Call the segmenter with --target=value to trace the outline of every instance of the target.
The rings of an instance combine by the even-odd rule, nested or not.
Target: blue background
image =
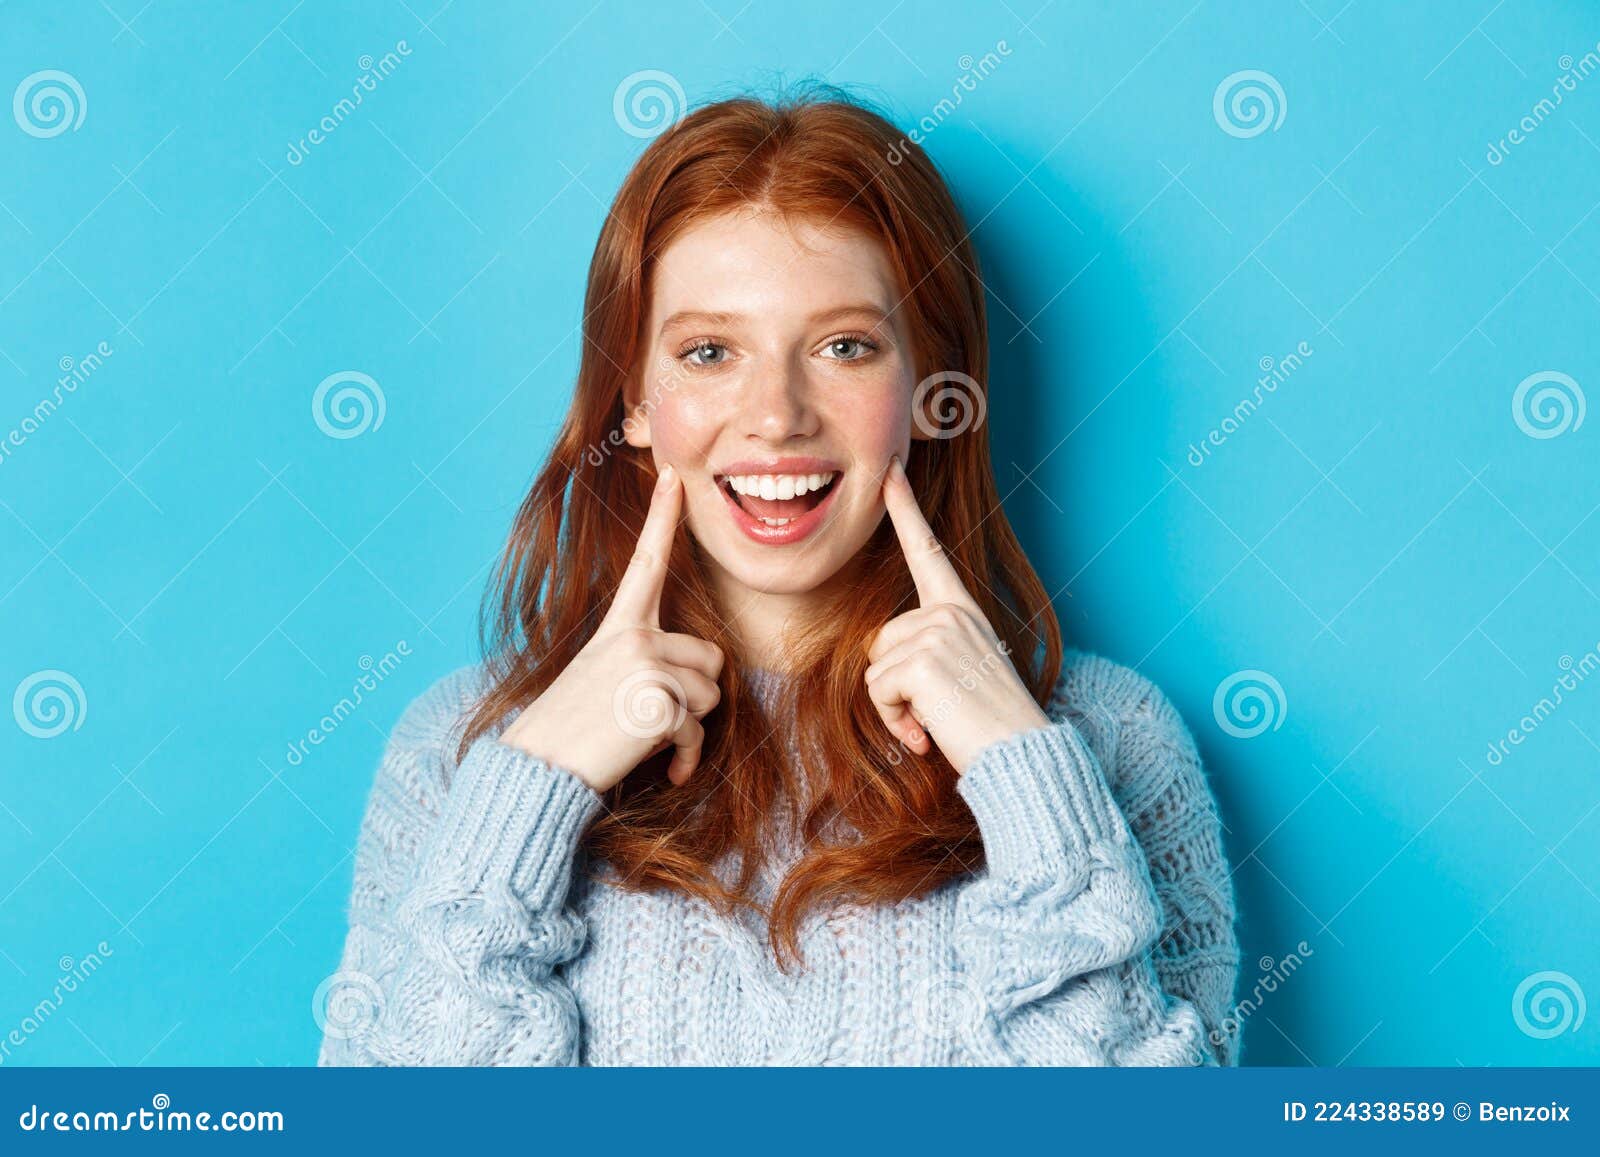
[[[337,966],[356,830],[386,732],[411,697],[474,653],[474,610],[511,515],[558,427],[574,377],[586,264],[609,198],[644,145],[613,114],[616,89],[640,70],[669,71],[692,103],[810,75],[860,87],[925,136],[976,230],[995,338],[989,426],[1002,493],[1073,642],[1139,668],[1169,692],[1195,731],[1222,805],[1244,918],[1240,998],[1292,951],[1300,967],[1244,1019],[1246,1064],[1592,1064],[1600,1059],[1600,1012],[1541,1040],[1512,1003],[1525,978],[1557,971],[1572,997],[1600,992],[1600,677],[1591,676],[1497,765],[1487,751],[1600,644],[1599,416],[1539,438],[1512,411],[1518,383],[1553,370],[1593,395],[1600,378],[1600,75],[1582,80],[1495,164],[1487,154],[1600,39],[1600,13],[1583,3],[1139,3],[700,5],[349,4],[13,1],[0,10],[0,97],[41,69],[69,72],[85,93],[82,124],[45,138],[0,114],[0,435],[19,430],[62,373],[105,341],[114,352],[0,460],[0,700],[42,670],[76,679],[73,726],[49,739],[35,716],[0,717],[0,1035],[20,1025],[68,967],[106,941],[102,967],[11,1055],[12,1064],[306,1064],[316,1055],[312,992]],[[356,437],[328,437],[311,413],[318,383],[352,369],[380,384],[385,419]],[[1212,108],[1223,79],[1248,68],[1270,73],[1283,92],[1277,127],[1241,137]],[[405,644],[410,656],[304,761],[287,755],[373,661]],[[1268,730],[1247,739],[1213,695],[1240,671],[1266,671],[1281,688]],[[326,139],[291,164],[288,151],[401,39],[411,52]],[[1313,350],[1198,466],[1187,457],[1299,342]],[[957,81],[987,52],[999,63],[968,92]]]

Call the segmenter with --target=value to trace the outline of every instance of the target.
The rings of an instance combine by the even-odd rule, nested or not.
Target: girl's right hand
[[[682,501],[682,483],[672,466],[663,466],[631,561],[608,611],[592,638],[550,686],[511,723],[498,741],[574,773],[598,793],[613,787],[642,762],[670,745],[676,749],[668,768],[669,781],[681,786],[696,769],[705,735],[700,722],[721,700],[717,681],[723,661],[723,651],[708,640],[660,630],[659,607]]]

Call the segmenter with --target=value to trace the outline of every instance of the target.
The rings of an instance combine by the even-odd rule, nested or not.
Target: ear
[[[626,417],[623,424],[623,431],[626,442],[636,448],[646,449],[652,446],[650,416],[654,408],[654,403],[647,400],[641,384],[642,377],[648,374],[651,368],[647,365],[644,369],[628,378],[624,386],[624,406]]]
[[[937,389],[929,389],[924,381],[913,388],[911,399],[911,440],[916,441],[931,441],[941,428],[934,406],[934,400],[938,393]]]

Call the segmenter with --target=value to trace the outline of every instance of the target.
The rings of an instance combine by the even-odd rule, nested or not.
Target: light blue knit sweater
[[[579,849],[581,833],[603,807],[601,797],[573,774],[495,741],[507,718],[452,767],[454,729],[481,689],[482,668],[466,667],[440,680],[403,713],[377,775],[361,830],[342,966],[319,990],[323,1065],[1184,1065],[1237,1063],[1237,1029],[1230,1005],[1238,968],[1234,898],[1215,806],[1190,733],[1161,691],[1130,669],[1086,652],[1070,651],[1046,714],[1056,722],[987,747],[957,783],[984,841],[988,866],[909,903],[814,912],[801,927],[806,971],[786,976],[774,966],[757,915],[723,918],[707,905],[669,893],[632,894],[592,880]],[[774,822],[774,863],[757,886],[767,900],[800,850],[787,823]],[[781,676],[758,670],[751,680],[768,703]]]

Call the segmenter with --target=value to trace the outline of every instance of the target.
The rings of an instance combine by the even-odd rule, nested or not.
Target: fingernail
[[[904,469],[898,454],[892,456],[890,465],[890,469],[892,473],[898,474],[903,476]]]
[[[673,468],[669,463],[661,467],[656,486],[657,490],[663,492],[669,487],[675,476]]]

